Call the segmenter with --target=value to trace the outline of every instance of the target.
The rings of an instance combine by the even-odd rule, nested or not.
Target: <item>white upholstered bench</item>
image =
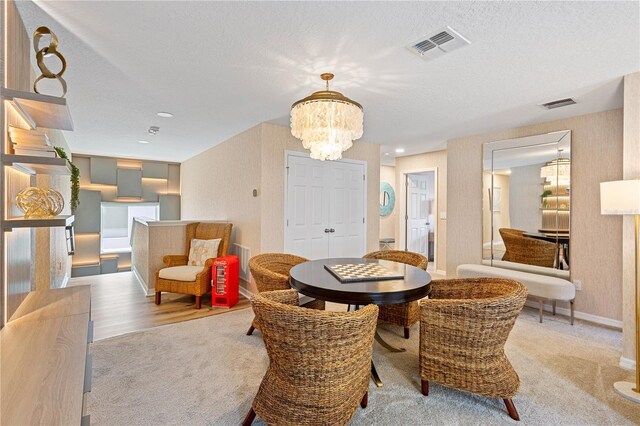
[[[470,277],[493,277],[511,279],[520,282],[526,286],[531,297],[538,299],[539,303],[540,320],[541,324],[543,320],[543,313],[544,301],[548,300],[552,301],[554,316],[556,308],[556,301],[570,302],[570,319],[572,326],[574,322],[574,310],[575,288],[573,284],[568,280],[556,277],[536,274],[514,270],[499,268],[487,265],[469,264],[462,264],[457,267],[457,276],[461,278]]]

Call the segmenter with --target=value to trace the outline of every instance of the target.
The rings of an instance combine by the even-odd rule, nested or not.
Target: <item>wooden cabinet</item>
[[[0,378],[2,424],[55,425],[72,425],[87,424],[88,418],[83,412],[85,392],[91,391],[91,358],[89,346],[93,339],[93,327],[90,309],[90,285],[31,292],[16,311],[10,320],[0,332],[0,339],[2,374]]]

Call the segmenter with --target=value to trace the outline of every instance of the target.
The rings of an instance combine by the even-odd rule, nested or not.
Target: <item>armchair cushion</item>
[[[207,240],[197,239],[192,239],[189,252],[188,265],[193,266],[203,266],[206,260],[210,258],[216,258],[218,253],[218,248],[222,239],[211,239]]]
[[[192,282],[196,280],[196,276],[203,271],[203,266],[197,266],[186,265],[182,266],[175,266],[161,269],[159,272],[159,278],[176,281]]]

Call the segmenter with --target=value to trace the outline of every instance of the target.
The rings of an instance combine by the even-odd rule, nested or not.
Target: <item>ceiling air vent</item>
[[[562,99],[549,102],[541,104],[538,105],[542,107],[549,110],[566,106],[576,104],[576,101],[572,98],[565,98],[567,99]]]
[[[405,46],[411,51],[423,59],[428,61],[434,59],[452,51],[470,44],[470,42],[450,27],[448,26]]]

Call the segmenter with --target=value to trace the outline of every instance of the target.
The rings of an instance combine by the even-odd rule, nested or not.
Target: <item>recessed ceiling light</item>
[[[138,142],[142,144],[148,144],[151,142],[144,140],[139,140]]]
[[[403,148],[399,148],[395,149],[395,152],[398,153],[404,153],[405,151],[405,149]]]
[[[388,153],[390,152],[387,152],[383,154],[386,156],[391,155]]]
[[[156,114],[160,117],[167,118],[172,118],[173,116],[173,114],[168,112],[159,112]]]

